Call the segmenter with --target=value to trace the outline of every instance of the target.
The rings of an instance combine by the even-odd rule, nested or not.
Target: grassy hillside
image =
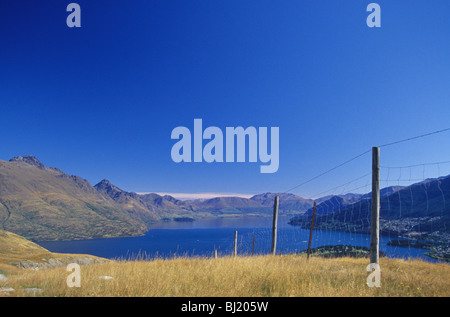
[[[143,223],[138,221],[117,206],[113,200],[97,191],[85,180],[79,177],[68,175],[57,169],[46,167],[32,156],[17,158],[8,162],[0,160],[0,228],[36,240],[74,239],[104,237],[130,236],[143,234],[147,228]]]
[[[381,288],[371,288],[366,285],[368,273],[366,271],[367,259],[344,258],[330,259],[311,257],[308,262],[304,256],[288,255],[290,256],[229,257],[215,259],[197,258],[179,258],[168,260],[112,262],[81,267],[81,288],[68,288],[65,281],[68,274],[63,267],[38,271],[26,270],[8,276],[8,281],[3,286],[15,289],[9,296],[31,296],[25,289],[32,287],[40,289],[40,296],[59,296],[68,297],[73,296],[166,297],[250,297],[254,296],[267,297],[339,296],[350,297],[394,296],[399,297],[422,296],[431,297],[450,297],[450,266],[446,264],[435,264],[419,261],[384,259],[380,260],[381,272]]]
[[[381,275],[381,288],[371,288],[367,286],[367,259],[346,257],[336,258],[312,257],[308,260],[301,255],[209,258],[190,258],[182,257],[170,259],[119,261],[107,260],[87,255],[61,254],[53,253],[17,235],[0,230],[0,272],[3,276],[0,280],[0,296],[24,296],[69,297],[73,296],[118,297],[247,297],[332,296],[354,297],[377,296],[407,296],[450,297],[450,265],[432,263],[421,261],[410,261],[384,258],[380,259]],[[66,280],[70,272],[66,272],[66,265],[73,262],[81,263],[81,288],[67,288]],[[24,268],[23,263],[27,264],[34,263],[39,266]]]
[[[22,237],[13,233],[2,230],[0,230],[0,273],[16,273],[20,274],[24,272],[24,268],[37,269],[49,268],[63,266],[68,263],[76,262],[79,263],[94,263],[105,262],[109,260],[89,255],[63,254],[53,253]]]

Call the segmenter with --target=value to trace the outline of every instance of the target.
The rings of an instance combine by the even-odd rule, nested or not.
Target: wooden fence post
[[[379,160],[380,158],[379,147],[372,147],[372,194],[371,217],[371,231],[370,254],[370,263],[377,264],[379,263],[379,225],[380,203],[380,167]]]
[[[234,233],[234,241],[233,256],[236,257],[237,255],[237,236],[238,232],[236,230]]]
[[[307,252],[307,260],[309,260],[310,253],[311,247],[312,237],[314,222],[315,213],[316,209],[316,202],[314,202],[312,218],[311,225],[309,240]]]
[[[277,228],[278,216],[279,198],[277,195],[275,198],[274,204],[273,221],[272,240],[271,250],[271,254],[274,255],[276,254],[277,234]]]
[[[253,238],[252,250],[251,251],[251,256],[253,256],[255,243],[255,235]]]

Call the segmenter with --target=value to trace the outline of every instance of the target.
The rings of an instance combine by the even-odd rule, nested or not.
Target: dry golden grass
[[[65,263],[69,263],[75,261],[74,259],[79,258],[107,261],[106,259],[101,259],[101,258],[89,255],[75,254],[65,254],[53,253],[26,239],[16,234],[4,230],[0,230],[0,274],[8,272],[9,273],[16,272],[20,274],[25,271],[17,266],[17,262],[26,261],[34,262],[38,264],[41,264],[51,259],[62,261]]]
[[[15,271],[10,273],[6,282],[0,282],[0,287],[10,287],[15,289],[8,296],[57,296],[68,297],[72,296],[83,297],[87,296],[100,297],[266,297],[342,297],[361,297],[382,296],[407,297],[411,296],[442,297],[450,297],[450,264],[435,264],[422,261],[410,261],[384,258],[380,260],[381,274],[381,288],[371,288],[366,285],[368,260],[350,258],[328,259],[311,257],[308,262],[304,256],[287,256],[229,257],[215,259],[201,258],[178,258],[166,260],[161,259],[148,261],[141,260],[131,261],[113,261],[101,264],[81,266],[81,287],[68,288],[66,284],[67,277],[70,273],[63,267],[38,271],[26,270]],[[25,288],[38,288],[38,292],[31,293]],[[102,279],[101,276],[109,276],[113,279]]]

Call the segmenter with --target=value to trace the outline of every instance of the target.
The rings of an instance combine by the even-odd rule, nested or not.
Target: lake
[[[64,253],[89,254],[110,259],[161,258],[169,258],[177,256],[201,256],[212,257],[216,249],[219,255],[231,255],[233,249],[234,231],[238,231],[238,255],[250,255],[255,238],[254,254],[269,254],[271,246],[272,224],[272,217],[241,217],[239,218],[224,218],[204,219],[191,222],[164,222],[152,225],[149,230],[144,236],[134,237],[94,239],[69,241],[50,241],[38,242],[41,246],[53,252]],[[285,254],[298,252],[307,249],[310,231],[289,225],[290,216],[280,216],[278,224],[277,245],[277,253]],[[325,245],[336,245],[340,244],[369,247],[370,235],[318,230],[313,232],[312,248]],[[389,238],[380,236],[380,251],[385,252],[388,257],[403,258],[418,258],[433,262],[437,261],[424,255],[428,251],[422,249],[393,247],[387,245]]]

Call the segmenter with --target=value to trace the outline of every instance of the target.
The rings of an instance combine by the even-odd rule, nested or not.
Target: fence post
[[[372,192],[371,215],[371,231],[370,254],[370,263],[379,264],[379,227],[380,205],[380,167],[379,160],[380,158],[379,147],[372,147]]]
[[[217,249],[215,249],[214,252],[214,258],[217,259],[218,255],[217,253]]]
[[[253,238],[252,250],[251,251],[251,256],[253,256],[255,243],[255,235]]]
[[[316,202],[314,202],[312,217],[310,232],[308,247],[307,252],[307,260],[309,260],[310,253],[311,247],[312,237],[314,222],[316,207]]]
[[[237,255],[237,236],[238,232],[236,230],[234,233],[234,241],[233,256],[236,257]]]
[[[274,204],[273,221],[272,240],[271,250],[271,254],[274,255],[276,254],[277,234],[277,228],[278,216],[279,198],[277,195],[275,198]]]

